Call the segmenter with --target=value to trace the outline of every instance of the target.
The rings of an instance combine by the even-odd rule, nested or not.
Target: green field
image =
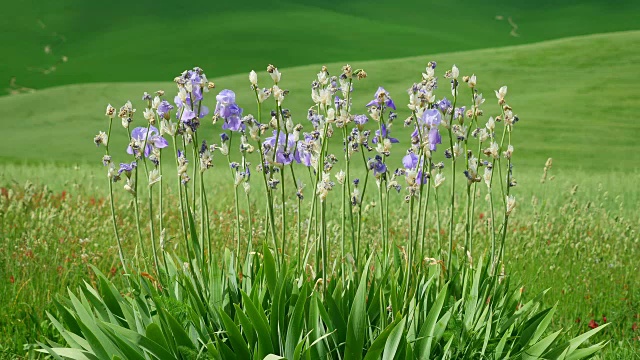
[[[309,85],[323,64],[336,76],[344,62],[366,70],[369,77],[355,84],[354,103],[361,113],[379,85],[386,87],[399,108],[392,134],[402,140],[396,151],[404,152],[410,130],[402,127],[402,120],[409,116],[407,86],[419,80],[427,62],[435,59],[440,82],[437,97],[451,96],[443,72],[455,63],[463,75],[478,75],[478,89],[487,99],[484,117],[499,115],[493,91],[507,84],[509,103],[521,119],[514,134],[518,206],[507,249],[508,273],[532,295],[549,288],[544,303],[560,303],[552,328],[566,330],[571,336],[587,330],[590,319],[600,322],[604,315],[612,324],[597,340],[611,340],[603,357],[609,359],[640,358],[640,267],[639,215],[640,147],[640,123],[636,121],[640,100],[637,83],[640,76],[640,2],[623,0],[609,3],[595,1],[485,2],[462,0],[416,4],[369,1],[340,2],[278,1],[273,3],[193,1],[181,12],[171,3],[113,1],[108,3],[69,0],[65,3],[27,1],[2,4],[11,16],[0,24],[0,42],[6,50],[0,65],[0,80],[6,85],[14,75],[18,84],[1,88],[0,181],[0,303],[7,305],[0,312],[0,358],[20,358],[33,342],[56,336],[44,312],[54,310],[50,299],[92,277],[87,264],[93,264],[106,273],[119,265],[106,201],[108,194],[100,160],[103,152],[91,142],[97,131],[106,131],[105,105],[111,103],[117,108],[130,98],[138,109],[133,125],[143,126],[141,93],[163,89],[171,101],[176,87],[170,80],[184,69],[200,65],[217,87],[205,96],[205,104],[213,109],[218,90],[233,89],[245,114],[257,112],[247,73],[252,69],[258,71],[261,83],[267,86],[266,64],[275,63],[283,74],[281,86],[291,91],[285,102],[295,121],[309,127],[305,112],[312,104]],[[226,159],[219,157],[207,183],[216,199],[220,245],[233,243],[233,197],[218,185],[227,184]],[[126,161],[126,134],[115,122],[112,150],[115,162]],[[117,185],[118,212],[134,238],[130,203]],[[219,141],[220,126],[205,122],[200,133],[211,143]],[[553,158],[552,181],[539,182],[546,159]],[[471,101],[471,91],[464,87],[460,91],[466,105]],[[406,224],[399,220],[394,225],[400,235]],[[336,141],[330,149],[338,155],[342,148]],[[177,216],[174,210],[167,210],[168,217]],[[125,246],[133,252],[133,241]]]

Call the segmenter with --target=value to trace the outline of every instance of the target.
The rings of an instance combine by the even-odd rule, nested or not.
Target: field
[[[4,114],[0,139],[0,303],[7,305],[0,311],[0,358],[35,356],[33,344],[46,338],[60,340],[45,313],[54,311],[53,299],[96,279],[88,265],[92,263],[119,285],[119,259],[112,228],[101,152],[91,140],[98,131],[106,131],[105,104],[118,107],[130,98],[139,109],[133,125],[142,126],[140,97],[144,91],[165,90],[172,100],[176,86],[168,81],[182,69],[201,65],[219,90],[233,89],[244,112],[256,114],[254,96],[249,88],[248,71],[254,68],[264,80],[266,64],[275,63],[283,73],[281,87],[291,91],[285,102],[295,121],[305,124],[311,82],[323,64],[336,76],[345,62],[367,71],[369,77],[355,84],[354,104],[366,104],[379,86],[385,86],[398,106],[398,118],[393,127],[393,136],[406,140],[411,130],[401,123],[409,115],[407,85],[418,81],[428,61],[437,61],[440,73],[455,63],[464,75],[476,72],[479,90],[493,105],[495,89],[508,84],[509,102],[519,114],[518,131],[514,133],[518,207],[511,224],[506,251],[506,272],[528,297],[549,289],[543,303],[559,306],[550,329],[564,329],[566,337],[576,336],[603,322],[612,323],[592,341],[608,341],[602,359],[640,358],[640,239],[638,234],[640,194],[640,152],[636,141],[640,133],[640,123],[634,120],[640,103],[637,81],[640,76],[640,31],[634,16],[640,8],[636,2],[621,2],[615,6],[597,2],[529,3],[519,1],[506,4],[462,1],[427,4],[427,13],[415,12],[414,5],[377,2],[324,3],[280,1],[272,5],[190,2],[191,12],[177,15],[171,5],[128,4],[126,16],[119,16],[124,2],[101,4],[69,1],[69,11],[55,13],[56,4],[34,4],[26,11],[21,3],[3,4],[17,15],[1,25],[0,43],[18,51],[0,64],[0,79],[18,78],[0,99]],[[224,191],[226,158],[218,156],[205,181],[209,196],[216,199],[211,218],[218,247],[234,247],[233,196]],[[123,226],[126,252],[134,253],[134,222],[129,197],[116,185],[116,211]],[[167,188],[167,227],[177,252],[179,226],[176,193]],[[127,139],[118,123],[111,145],[115,162],[124,161]],[[210,143],[219,142],[220,124],[212,125],[206,118],[201,131]],[[391,235],[401,238],[408,224],[400,215],[392,218]],[[339,205],[334,199],[328,215],[330,227],[339,228]],[[540,181],[547,158],[553,158],[553,166],[544,184]],[[441,80],[438,97],[450,95],[446,79]],[[483,201],[475,216],[480,224],[487,215]],[[177,181],[172,167],[166,167],[168,184]],[[341,155],[341,143],[332,141],[329,151]],[[213,110],[216,101],[210,93],[204,102]],[[400,196],[391,200],[392,206],[403,207]],[[256,208],[263,209],[265,201],[255,198]],[[481,241],[479,248],[486,252],[489,244]],[[401,166],[398,157],[388,167]],[[365,221],[377,224],[373,213]],[[374,239],[378,233],[364,233]]]

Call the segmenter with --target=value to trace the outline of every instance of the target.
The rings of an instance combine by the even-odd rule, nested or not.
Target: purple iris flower
[[[161,118],[165,116],[165,114],[169,113],[174,107],[167,101],[165,100],[163,100],[158,106],[157,112],[159,117]]]
[[[422,122],[423,124],[428,126],[429,128],[436,127],[440,124],[442,120],[442,116],[440,112],[438,110],[434,109],[429,109],[425,111],[424,111],[421,117]]]
[[[370,159],[369,162],[369,169],[374,171],[374,176],[375,176],[386,173],[387,169],[386,165],[382,162],[382,157],[376,154],[375,159]]]
[[[442,99],[436,104],[439,110],[444,114],[448,112],[448,111],[452,106],[451,102],[450,102],[446,97]]]
[[[235,102],[235,94],[232,90],[224,89],[216,97],[217,102],[214,113],[225,120],[225,122],[222,126],[223,130],[237,131],[244,130],[245,126],[241,121],[243,109],[238,106]]]
[[[263,144],[263,148],[266,146],[265,156],[273,156],[272,152],[275,147],[275,162],[287,165],[292,163],[294,161],[300,163],[301,159],[297,148],[296,147],[296,142],[293,134],[286,135],[283,131],[280,132],[277,143],[276,142],[277,130],[273,130],[273,136],[266,138]]]
[[[432,127],[429,132],[428,137],[431,152],[436,150],[436,145],[442,143],[442,139],[438,129],[437,127]]]
[[[374,99],[367,104],[365,105],[368,107],[373,106],[380,107],[383,105],[390,108],[394,110],[396,110],[396,108],[395,104],[391,98],[390,98],[388,93],[383,87],[379,87],[375,94]]]
[[[148,157],[152,151],[153,147],[161,149],[168,146],[167,140],[160,136],[157,128],[151,125],[147,136],[147,127],[138,127],[133,130],[131,134],[131,138],[136,141],[142,145],[146,141],[146,145],[144,151],[144,156]],[[127,154],[134,154],[133,148],[130,145],[127,149]]]
[[[358,115],[355,115],[354,118],[354,122],[358,125],[364,125],[368,122],[368,118],[366,115],[362,114]]]
[[[460,118],[464,117],[466,109],[466,107],[464,106],[460,107],[455,109],[455,118]]]
[[[419,161],[419,157],[414,153],[410,152],[405,156],[402,158],[403,166],[407,169],[413,169],[417,166]]]
[[[137,165],[136,161],[134,161],[130,163],[121,163],[118,171],[118,175],[119,175],[123,172],[125,172],[127,176],[130,176],[131,172],[137,167]]]
[[[389,137],[390,131],[385,124],[381,124],[382,135],[380,134],[380,130],[375,130],[375,135],[372,141],[374,143],[378,143],[379,136],[383,139],[389,139],[391,143],[398,143],[399,141],[398,139],[390,137],[390,135]]]

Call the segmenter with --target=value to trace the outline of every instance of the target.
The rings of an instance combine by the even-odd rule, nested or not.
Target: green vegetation
[[[201,66],[217,86],[204,100],[212,110],[219,90],[232,89],[245,113],[256,114],[254,95],[249,88],[248,71],[255,68],[264,84],[266,64],[273,63],[283,72],[282,87],[291,91],[283,106],[292,110],[294,122],[307,124],[306,113],[310,105],[310,81],[324,64],[336,76],[345,62],[366,70],[369,77],[355,84],[354,105],[368,102],[379,85],[386,87],[399,108],[392,135],[406,141],[410,130],[401,124],[408,115],[406,85],[420,79],[420,72],[430,60],[438,61],[439,97],[451,95],[442,68],[455,63],[464,75],[478,74],[478,89],[493,105],[495,89],[507,84],[509,101],[521,119],[514,137],[517,209],[512,219],[505,256],[511,285],[524,284],[523,297],[529,299],[548,289],[542,304],[558,307],[548,330],[564,330],[561,340],[589,331],[590,321],[612,323],[588,342],[610,341],[601,357],[608,360],[640,357],[640,239],[639,235],[640,163],[637,80],[640,76],[640,26],[637,20],[640,2],[624,0],[611,4],[595,1],[481,2],[468,0],[428,1],[421,6],[381,1],[327,1],[227,2],[196,0],[189,3],[189,9],[178,13],[174,3],[117,1],[105,3],[69,0],[64,3],[31,1],[2,4],[11,15],[0,24],[0,43],[10,50],[0,63],[0,83],[7,84],[14,75],[18,85],[0,86],[0,94],[26,92],[0,97],[0,107],[5,115],[0,121],[0,271],[0,310],[0,359],[35,355],[33,343],[46,338],[63,343],[44,312],[57,312],[52,300],[87,283],[97,287],[99,279],[89,265],[97,266],[118,288],[124,286],[110,216],[101,150],[91,140],[98,130],[106,131],[104,108],[109,102],[117,108],[130,98],[138,107],[133,126],[143,126],[141,92],[163,89],[171,101],[176,85],[165,81],[168,70]],[[207,174],[206,191],[215,201],[211,223],[217,231],[216,246],[234,248],[234,196],[219,185],[227,183],[226,159],[215,153],[216,175]],[[119,183],[114,188],[126,253],[135,253],[136,232],[131,200]],[[401,196],[391,196],[392,237],[404,238],[408,224],[398,212],[404,210]],[[180,233],[177,195],[167,188],[166,226],[172,234]],[[111,147],[115,162],[125,161],[126,138],[117,120]],[[339,204],[334,200],[327,215],[331,236],[340,237]],[[210,143],[219,141],[220,123],[212,129],[207,117],[204,135]],[[552,179],[540,184],[544,162],[553,157]],[[174,168],[166,166],[165,177],[170,184],[176,181]],[[485,224],[487,214],[480,209],[475,215],[479,224]],[[377,224],[377,213],[364,214],[368,224]],[[331,151],[341,154],[339,139],[332,140]],[[264,212],[264,199],[253,199],[260,214]],[[486,253],[488,244],[480,241],[474,252]],[[171,247],[179,244],[178,236],[168,239]],[[377,231],[364,232],[367,238],[376,239]],[[436,220],[435,210],[429,210],[430,223]],[[483,120],[498,114],[488,109]],[[274,102],[262,109],[266,117]],[[469,94],[465,83],[460,96]],[[479,225],[478,239],[485,235]],[[395,158],[389,168],[400,165]],[[353,112],[366,113],[364,106]],[[441,219],[449,215],[441,209]]]
[[[570,36],[639,29],[637,18],[640,4],[632,0],[620,0],[615,3],[571,0],[559,1],[478,1],[468,0],[411,2],[374,0],[342,1],[220,1],[194,0],[183,6],[169,1],[124,1],[92,2],[77,0],[46,2],[27,0],[2,2],[6,18],[0,25],[0,42],[5,50],[0,66],[1,94],[13,75],[19,86],[38,89],[65,84],[154,81],[165,79],[167,70],[201,66],[211,76],[231,75],[274,63],[282,69],[324,61],[357,62],[530,43]],[[518,37],[512,36],[509,18],[516,24]],[[50,45],[49,54],[43,50]],[[45,74],[54,65],[56,69]],[[63,55],[68,61],[60,62]]]
[[[354,67],[365,68],[369,77],[355,85],[354,104],[365,104],[380,84],[386,88],[398,105],[399,119],[393,128],[394,134],[407,135],[401,123],[408,116],[406,84],[420,79],[419,69],[423,69],[428,61],[434,60],[442,64],[456,63],[464,75],[471,68],[481,71],[478,87],[489,101],[495,99],[494,90],[505,84],[509,86],[510,102],[521,116],[518,151],[520,156],[516,170],[538,166],[552,156],[559,168],[592,171],[628,170],[640,162],[640,152],[636,151],[636,136],[640,131],[640,123],[632,120],[640,103],[640,98],[634,95],[640,73],[640,31],[564,39],[538,44],[391,60],[354,63]],[[1,120],[3,130],[0,134],[0,162],[52,162],[69,164],[100,161],[91,139],[100,130],[104,130],[104,110],[108,102],[119,108],[127,99],[138,100],[144,90],[150,92],[162,89],[173,95],[175,84],[164,83],[101,84],[74,85],[43,90],[32,94],[0,98],[0,106],[8,115]],[[306,123],[306,110],[311,106],[309,81],[319,70],[320,64],[286,69],[281,86],[292,91],[284,105],[292,110],[295,122]],[[242,74],[214,79],[217,85],[213,92],[227,88],[236,91],[239,105],[248,113],[255,113],[254,96],[249,88],[248,71]],[[125,137],[116,136],[114,148],[125,149]],[[443,81],[437,96],[451,96]],[[215,98],[210,95],[204,102],[211,108],[215,107]],[[330,73],[338,71],[341,64],[328,64]],[[142,123],[141,108],[133,123]],[[217,140],[218,133],[209,133],[209,140]],[[267,64],[257,64],[256,71],[263,70]],[[364,107],[355,111],[366,112]]]

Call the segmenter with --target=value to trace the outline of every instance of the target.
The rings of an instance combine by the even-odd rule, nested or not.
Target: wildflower
[[[445,177],[441,174],[443,173],[438,173],[435,175],[434,182],[434,188],[437,188],[441,186],[445,180]]]
[[[368,107],[375,106],[373,107],[381,108],[384,106],[388,107],[394,110],[396,110],[395,102],[390,98],[388,93],[383,87],[379,87],[375,94],[374,99],[365,105]]]
[[[474,88],[476,88],[475,87],[477,83],[477,79],[475,74],[474,74],[468,79],[468,83],[469,87]]]
[[[172,137],[176,135],[177,127],[176,123],[166,119],[161,120],[160,133],[162,135],[166,134]]]
[[[96,145],[97,146],[103,145],[108,146],[108,138],[105,132],[100,131],[99,134],[94,137],[94,142]]]
[[[511,145],[508,145],[507,150],[503,152],[503,156],[508,159],[511,159],[514,149],[515,148]]]
[[[278,70],[274,65],[270,64],[267,68],[267,71],[270,75],[272,79],[276,84],[280,82],[281,78],[281,74]]]
[[[339,184],[343,185],[345,181],[345,175],[346,175],[344,171],[342,170],[340,170],[335,176],[335,177]]]
[[[147,108],[143,111],[143,115],[146,120],[149,121],[150,124],[155,124],[155,113],[152,108]]]
[[[500,103],[504,103],[504,99],[507,93],[507,86],[501,86],[499,90],[495,90],[495,94]]]
[[[144,153],[144,157],[149,157],[153,147],[161,149],[167,147],[168,143],[166,139],[159,135],[158,129],[151,125],[148,130],[146,127],[137,127],[132,131],[131,136],[132,141],[127,150],[127,154],[134,154],[134,147],[138,153],[141,147],[145,146]]]
[[[373,170],[374,176],[378,176],[383,174],[386,173],[387,169],[386,165],[383,163],[382,158],[380,155],[376,155],[374,159],[369,159],[368,164],[369,170]]]
[[[116,170],[115,166],[112,164],[111,163],[107,172],[107,177],[114,183],[120,180],[120,171],[118,170]]]
[[[454,159],[457,159],[463,155],[463,153],[464,149],[461,147],[459,143],[455,143],[453,147],[453,155]]]
[[[276,136],[278,136],[278,131],[273,129],[273,136],[267,137],[263,143],[263,151],[266,157],[273,157],[274,155],[271,151],[275,151],[275,161],[278,163],[287,165],[295,161],[299,163],[301,161],[299,153],[296,147],[295,135],[293,134],[286,135],[283,131],[280,131],[276,144]]]
[[[413,151],[409,151],[407,155],[403,157],[402,161],[403,165],[406,169],[413,169],[417,167],[418,166],[419,158]]]
[[[249,80],[250,82],[254,87],[257,86],[258,80],[257,73],[253,70],[252,70],[249,75]]]
[[[162,176],[160,175],[158,170],[156,169],[154,169],[149,172],[149,185],[150,187],[154,185],[156,183],[160,181]]]
[[[108,104],[106,110],[106,116],[113,118],[115,113],[115,108],[110,104]]]
[[[170,111],[174,108],[168,101],[164,100],[158,105],[157,110],[158,117],[167,119],[168,120],[170,115]]]
[[[499,147],[497,143],[492,141],[488,149],[483,150],[483,153],[487,156],[489,156],[495,159],[497,159],[499,155],[498,153],[499,149]]]
[[[600,325],[593,319],[591,319],[588,325],[591,329],[594,329],[598,327]]]
[[[439,101],[438,101],[436,105],[439,110],[440,110],[442,114],[445,114],[449,112],[452,108],[452,103],[446,98],[444,98]]]
[[[103,166],[107,166],[108,165],[111,163],[111,156],[107,155],[104,155],[102,159]]]
[[[138,162],[134,161],[130,163],[121,163],[118,171],[118,175],[122,174],[124,172],[127,177],[129,177],[131,176],[131,172],[137,167],[137,163]]]
[[[258,99],[260,103],[262,103],[269,98],[272,92],[273,91],[269,88],[264,88],[259,90],[258,91]]]
[[[483,177],[485,183],[489,190],[490,188],[491,190],[492,175],[492,171],[491,167],[487,167],[489,166],[485,167]]]
[[[514,196],[512,195],[510,195],[506,197],[506,214],[507,216],[511,214],[511,212],[515,209],[516,205],[516,200]]]
[[[216,97],[217,102],[214,113],[225,120],[225,122],[222,126],[223,129],[233,131],[245,130],[245,126],[242,122],[242,109],[235,102],[235,94],[233,91],[225,89],[220,92]]]
[[[385,124],[381,124],[381,129],[375,131],[375,136],[372,141],[375,144],[379,142],[381,140],[387,139],[392,143],[399,143],[399,140],[395,138],[390,137],[390,130]]]
[[[128,192],[135,196],[136,195],[135,186],[135,181],[131,178],[127,178],[126,182],[124,186],[124,189]]]

